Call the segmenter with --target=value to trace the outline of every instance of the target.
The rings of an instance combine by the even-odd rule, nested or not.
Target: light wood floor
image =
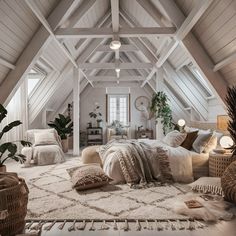
[[[41,236],[79,236],[77,235],[84,236],[139,236],[143,235],[148,236],[152,236],[156,235],[161,236],[195,236],[236,236],[236,219],[233,220],[228,222],[224,221],[222,221],[216,224],[212,225],[209,226],[203,229],[200,229],[191,231],[187,230],[175,231],[166,231],[168,230],[160,231],[154,231],[156,230],[150,231],[145,230],[139,231],[131,231],[125,232],[120,230],[116,231],[111,230],[105,231],[98,231],[100,230],[92,231],[86,231],[88,230],[82,231],[73,231],[69,233],[67,229],[67,227],[63,230],[62,231],[57,229],[57,225],[56,225],[50,230],[52,231],[42,232]]]

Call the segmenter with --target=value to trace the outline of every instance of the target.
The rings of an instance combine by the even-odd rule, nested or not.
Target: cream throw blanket
[[[104,164],[108,160],[111,155],[113,160],[118,160],[120,165],[121,169],[125,182],[129,184],[134,187],[143,187],[149,184],[161,179],[161,177],[167,178],[169,181],[171,178],[170,169],[168,163],[168,158],[165,150],[161,147],[152,147],[145,143],[139,142],[136,140],[113,140],[102,146],[97,150]]]

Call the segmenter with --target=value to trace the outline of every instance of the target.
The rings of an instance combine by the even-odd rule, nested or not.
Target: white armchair
[[[120,139],[131,139],[130,128],[131,127],[124,127],[126,128],[122,128],[122,134],[116,134],[116,132],[115,128],[107,128],[107,141],[109,141],[115,139],[119,140]]]
[[[28,130],[26,133],[26,139],[32,143],[32,147],[25,147],[21,150],[22,154],[26,156],[26,159],[25,166],[30,166],[31,160],[33,160],[34,164],[41,165],[46,165],[64,162],[65,161],[64,152],[63,154],[60,138],[56,130],[54,129],[31,129],[33,130]]]

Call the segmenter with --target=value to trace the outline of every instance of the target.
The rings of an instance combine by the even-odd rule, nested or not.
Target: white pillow
[[[164,137],[163,141],[167,144],[172,147],[177,147],[181,145],[185,139],[187,135],[187,133],[182,133],[176,130],[170,132]]]
[[[42,132],[38,133],[35,133],[34,136],[35,141],[34,145],[36,146],[45,145],[58,145],[57,141],[55,137],[54,133],[46,132]]]

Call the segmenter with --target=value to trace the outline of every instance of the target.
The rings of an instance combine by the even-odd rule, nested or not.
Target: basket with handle
[[[23,232],[25,224],[25,217],[27,213],[28,194],[29,192],[28,188],[24,180],[25,179],[19,178],[19,183],[16,185],[8,188],[2,189],[0,191],[0,235],[9,236],[17,234]]]

